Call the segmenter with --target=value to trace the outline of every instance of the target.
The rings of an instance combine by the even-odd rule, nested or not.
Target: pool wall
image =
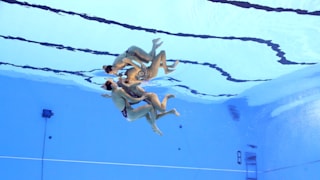
[[[181,99],[177,93],[175,98],[169,100],[167,109],[176,108],[182,116],[169,115],[158,121],[158,126],[165,133],[162,137],[152,132],[147,122],[143,119],[132,122],[126,121],[112,103],[111,99],[103,98],[101,92],[85,90],[79,86],[70,82],[62,83],[51,83],[52,79],[47,82],[45,77],[30,77],[26,75],[3,71],[0,80],[2,84],[0,120],[1,134],[0,164],[2,168],[0,175],[1,179],[125,179],[129,178],[134,179],[148,178],[159,179],[169,178],[184,179],[244,179],[249,176],[264,180],[279,179],[316,179],[319,162],[320,142],[319,144],[320,130],[319,99],[320,95],[318,66],[316,66],[253,88],[236,98],[232,98],[224,102],[207,104]],[[257,171],[250,166],[248,175],[246,164],[247,160],[246,153],[254,153]],[[161,99],[166,93],[170,93],[170,89],[160,89],[156,92]],[[43,109],[53,111],[53,116],[47,118],[43,117]],[[287,90],[292,87],[296,89]]]
[[[176,98],[169,100],[167,109],[176,108],[182,116],[169,115],[158,121],[158,125],[165,135],[161,136],[154,133],[145,119],[130,122],[126,121],[112,103],[111,99],[103,98],[100,93],[83,90],[79,86],[46,82],[43,77],[38,80],[28,80],[27,75],[24,77],[0,76],[0,80],[4,86],[0,96],[1,102],[0,123],[2,128],[0,140],[2,147],[0,151],[1,179],[62,179],[125,179],[129,178],[134,179],[169,179],[173,177],[177,179],[208,179],[212,178],[243,179],[246,173],[244,163],[237,164],[237,152],[245,150],[247,142],[242,138],[244,130],[238,128],[240,121],[232,119],[227,104],[205,104],[181,100],[178,93]],[[49,118],[42,117],[43,109],[50,110],[55,114]],[[157,92],[160,98],[170,91],[166,90]]]
[[[303,179],[319,179],[318,170],[320,166],[320,145],[319,141],[320,133],[320,88],[319,65],[309,67],[281,77],[272,81],[257,86],[249,90],[243,94],[251,110],[245,110],[247,117],[249,132],[257,137],[258,151],[257,162],[258,160],[259,179],[265,180],[282,179],[298,180]]]

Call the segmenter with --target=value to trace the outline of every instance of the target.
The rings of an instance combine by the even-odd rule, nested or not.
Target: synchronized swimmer
[[[159,67],[164,69],[165,74],[167,74],[174,71],[174,68],[178,65],[179,61],[175,61],[172,65],[167,65],[165,50],[156,55],[156,50],[162,43],[158,43],[159,39],[155,39],[152,41],[153,45],[151,50],[148,54],[142,49],[133,45],[126,51],[117,57],[112,65],[104,66],[102,67],[106,73],[119,76],[119,80],[117,83],[110,79],[105,82],[101,87],[106,90],[111,91],[111,96],[108,94],[102,94],[103,97],[111,98],[117,108],[121,111],[123,116],[130,122],[145,117],[150,124],[154,132],[162,136],[161,130],[156,126],[156,120],[166,115],[171,114],[178,116],[181,114],[174,108],[168,111],[166,109],[168,99],[175,97],[173,94],[166,94],[161,103],[157,94],[145,91],[140,85],[142,81],[151,79],[157,76]],[[125,72],[126,78],[122,79],[122,74],[117,72],[127,66],[134,66]],[[132,104],[136,104],[144,100],[147,103],[136,108],[132,108]],[[150,66],[146,67],[145,63],[148,63],[151,62]],[[138,62],[140,66],[136,64]]]

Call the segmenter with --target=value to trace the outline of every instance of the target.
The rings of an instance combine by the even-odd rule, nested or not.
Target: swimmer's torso
[[[115,89],[113,93],[112,91],[112,99],[116,107],[121,111],[125,108],[126,101],[125,100],[119,93],[119,89],[116,90]]]

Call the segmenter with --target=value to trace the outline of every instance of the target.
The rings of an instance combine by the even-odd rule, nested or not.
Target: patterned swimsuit
[[[127,118],[127,114],[128,116],[127,111],[126,107],[125,106],[124,108],[121,112],[124,117]]]

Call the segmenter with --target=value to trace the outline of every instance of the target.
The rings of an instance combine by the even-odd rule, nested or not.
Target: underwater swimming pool
[[[318,171],[320,164],[320,113],[319,52],[320,2],[312,1],[233,1],[218,0],[202,1],[197,0],[155,1],[83,1],[75,3],[58,1],[29,1],[0,0],[0,80],[1,84],[0,107],[0,145],[0,179],[89,179],[233,179],[257,179],[261,180],[288,179],[319,179]],[[156,122],[164,136],[155,134],[144,117],[129,123],[109,99],[104,98],[100,95],[107,92],[99,87],[109,78],[117,80],[116,76],[107,74],[101,69],[102,65],[111,64],[116,57],[134,44],[149,52],[154,38],[160,38],[163,43],[156,51],[165,50],[168,63],[180,62],[173,73],[165,74],[161,68],[157,78],[142,82],[142,86],[146,91],[156,93],[161,100],[168,92],[177,96],[168,100],[167,109],[177,108],[181,116],[168,115]]]

